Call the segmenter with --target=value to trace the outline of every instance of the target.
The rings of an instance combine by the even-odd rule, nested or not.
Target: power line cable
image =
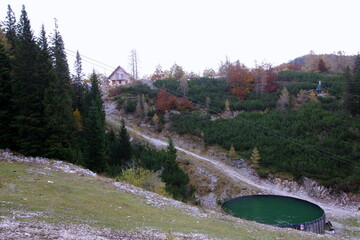
[[[79,53],[81,57],[82,57],[97,63],[110,68],[113,69],[117,68],[112,66],[111,66],[102,62],[86,56],[82,54]],[[64,49],[75,54],[76,54],[78,53],[74,51],[66,48]]]
[[[320,153],[324,154],[333,159],[346,164],[351,165],[353,164],[353,161],[344,158],[340,158],[336,156],[336,155],[332,153],[314,146],[304,144],[304,143],[293,138],[288,136],[285,136],[278,132],[276,132],[277,130],[266,127],[252,122],[246,119],[239,117],[236,118],[244,122],[252,127],[256,128],[281,138],[285,140],[293,143],[304,148],[307,148]],[[98,63],[105,66],[110,67],[114,69],[113,67],[91,58],[80,54],[80,56],[82,56],[90,60]],[[172,92],[178,95],[182,95],[182,94],[167,88],[163,86],[156,86],[154,83],[154,86],[158,87],[162,87],[168,91]],[[206,106],[206,103],[203,102],[195,99],[189,98],[187,98],[193,102],[197,102],[201,105]],[[218,114],[221,114],[221,109],[219,109],[215,110],[212,106],[211,111]],[[72,53],[76,54],[76,52],[69,49],[64,49]],[[303,82],[306,83],[310,83],[308,82]],[[91,63],[95,65],[97,64]],[[354,167],[358,168],[357,166]]]
[[[93,65],[101,68],[108,71],[112,71],[115,69],[110,69],[106,67],[100,65],[92,62],[85,59],[82,59],[82,61],[89,63]],[[67,52],[67,54],[75,58],[76,58],[76,54],[75,56],[72,52]]]

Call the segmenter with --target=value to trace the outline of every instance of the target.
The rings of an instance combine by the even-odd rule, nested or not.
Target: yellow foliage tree
[[[229,157],[233,159],[237,158],[237,155],[235,149],[233,145],[231,145],[228,155]]]
[[[225,104],[225,110],[226,112],[230,111],[230,103],[228,99],[226,99]]]
[[[159,118],[157,114],[155,113],[152,118],[153,123],[156,125],[159,123]]]
[[[278,101],[277,102],[277,108],[281,110],[285,110],[285,108],[289,105],[290,101],[290,95],[287,89],[286,88],[285,86],[281,92],[281,94]]]
[[[161,181],[160,174],[160,172],[153,172],[149,170],[142,168],[130,168],[124,171],[123,171],[121,175],[115,179],[118,181],[124,181],[129,183],[135,186],[142,188],[146,190],[151,191],[164,196],[170,196],[166,193],[165,188],[165,183]]]
[[[83,119],[79,110],[77,108],[73,113],[74,119],[75,117],[75,122],[77,130],[80,131],[82,130],[83,124]]]
[[[10,48],[10,46],[8,42],[2,29],[0,29],[0,44],[1,44],[6,48],[4,49],[9,50]]]
[[[320,102],[318,98],[317,97],[316,93],[313,91],[310,93],[310,97],[311,101],[316,102]]]
[[[252,154],[250,158],[251,162],[252,163],[257,166],[258,166],[259,162],[261,158],[260,154],[257,148],[255,147],[252,152]]]

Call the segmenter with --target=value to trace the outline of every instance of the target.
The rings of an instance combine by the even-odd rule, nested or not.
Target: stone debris
[[[80,175],[87,175],[96,176],[96,173],[93,172],[87,169],[82,168],[76,165],[62,161],[56,160],[50,160],[46,158],[38,157],[25,157],[21,155],[14,154],[14,153],[8,150],[1,150],[0,148],[0,160],[2,160],[8,162],[28,163],[32,163],[42,165],[44,168],[44,170],[53,170],[62,171],[66,173],[74,173]],[[41,172],[39,173],[46,174],[42,172]]]
[[[84,224],[51,224],[39,221],[31,220],[40,216],[44,217],[42,213],[32,213],[16,211],[11,211],[12,217],[0,217],[0,239],[22,239],[27,240],[44,239],[85,240],[100,239],[104,240],[111,239],[189,239],[197,239],[201,240],[210,239],[207,235],[197,234],[165,233],[159,230],[138,228],[136,231],[131,231],[113,230],[105,228],[97,228]],[[205,212],[197,207],[191,206],[175,200],[166,198],[155,193],[147,191],[129,184],[98,176],[91,171],[72,164],[60,161],[56,161],[38,157],[26,157],[12,153],[8,150],[0,150],[0,161],[37,164],[43,166],[44,170],[49,170],[62,171],[66,173],[81,175],[88,175],[97,177],[101,180],[112,184],[120,191],[131,193],[137,196],[143,203],[159,208],[177,209],[182,212],[191,216],[206,218],[216,213],[212,211]],[[46,173],[42,171],[30,168],[26,171],[36,172],[40,174],[51,176],[51,173]],[[17,219],[28,219],[28,221],[17,221]],[[47,180],[47,183],[52,184],[54,180]],[[1,200],[0,203],[8,203]]]
[[[155,229],[147,228],[138,228],[132,231],[116,230],[105,228],[95,227],[84,224],[65,224],[61,223],[53,224],[47,223],[40,221],[35,222],[31,221],[18,221],[5,216],[0,219],[0,239],[15,240],[43,240],[51,239],[74,240],[153,240],[157,239],[161,240],[170,239],[194,239],[201,240],[210,239],[207,235],[199,234],[164,233],[164,232]]]

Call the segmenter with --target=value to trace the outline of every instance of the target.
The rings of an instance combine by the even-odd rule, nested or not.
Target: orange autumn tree
[[[236,62],[230,65],[229,68],[228,82],[229,82],[231,89],[230,88],[230,93],[237,96],[239,101],[243,101],[249,93],[252,88],[253,88],[252,84],[254,80],[253,74],[252,73],[246,66],[242,64],[241,65],[239,61],[236,61]]]
[[[182,111],[192,110],[193,106],[192,102],[186,97],[181,97],[183,98],[177,98],[176,102],[176,106],[177,110]]]
[[[163,79],[167,76],[166,75],[162,69],[161,65],[157,65],[155,70],[153,74],[151,75],[150,79],[154,81],[155,80],[159,79]]]
[[[265,91],[268,92],[273,92],[277,91],[277,87],[276,82],[277,73],[276,73],[274,68],[268,68],[270,69],[266,70],[266,84]]]
[[[173,96],[168,93],[167,93],[165,89],[161,89],[158,93],[157,96],[156,107],[158,111],[164,112],[167,110],[173,109],[176,108],[176,97]]]
[[[157,93],[156,109],[163,113],[168,110],[175,109],[182,111],[192,110],[193,109],[193,105],[191,101],[186,97],[178,98],[174,96],[167,93],[165,89],[162,89]]]

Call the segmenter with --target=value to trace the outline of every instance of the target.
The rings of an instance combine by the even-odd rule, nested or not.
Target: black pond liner
[[[273,224],[262,221],[257,221],[256,219],[252,220],[261,223],[274,226],[285,228],[291,228],[304,231],[316,233],[325,233],[325,213],[322,208],[315,204],[305,200],[292,197],[276,195],[251,195],[249,196],[245,196],[234,198],[224,202],[221,206],[224,211],[231,214],[232,210],[226,207],[229,203],[240,201],[241,203],[241,200],[248,201],[255,198],[259,199],[260,198],[266,200],[266,198],[280,199],[280,198],[286,201],[300,202],[305,206],[307,205],[314,209],[314,211],[319,212],[318,216],[314,218],[306,220],[302,222],[297,222],[293,224]],[[233,215],[236,217],[250,220],[252,219],[248,219],[248,216],[244,217]],[[301,208],[296,210],[301,211]]]

